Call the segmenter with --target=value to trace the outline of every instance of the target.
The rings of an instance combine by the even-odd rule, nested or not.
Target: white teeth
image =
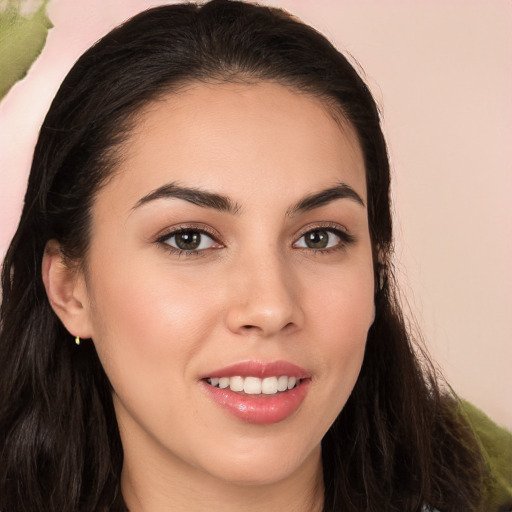
[[[221,377],[219,380],[219,388],[223,389],[229,387],[230,382],[230,378],[228,377]]]
[[[270,377],[262,379],[262,383],[261,386],[261,390],[263,394],[273,394],[277,393],[278,387],[278,381],[277,377]]]
[[[231,377],[229,380],[229,386],[232,391],[239,392],[244,390],[244,380],[243,378],[239,376],[234,376],[236,377]]]
[[[223,389],[229,388],[232,391],[255,395],[260,394],[271,395],[293,389],[295,387],[300,384],[301,380],[293,376],[273,376],[262,379],[255,377],[248,377],[234,376],[232,377],[210,378],[206,381],[211,385]]]
[[[277,385],[277,390],[283,392],[281,391],[286,391],[288,388],[288,377],[286,376],[281,376],[278,378]]]
[[[243,389],[246,394],[261,394],[261,383],[262,383],[261,379],[260,379],[256,377],[246,377],[244,381],[244,385]]]

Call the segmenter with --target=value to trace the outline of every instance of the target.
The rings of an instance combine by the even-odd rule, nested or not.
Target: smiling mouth
[[[240,376],[224,377],[211,377],[204,379],[210,386],[221,389],[229,389],[234,392],[249,395],[276,395],[293,389],[300,385],[302,379],[292,376],[280,375],[282,376],[273,376],[261,378],[250,376],[244,377]]]

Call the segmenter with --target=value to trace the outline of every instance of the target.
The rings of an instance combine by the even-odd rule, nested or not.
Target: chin
[[[208,472],[214,477],[229,483],[242,486],[270,486],[294,477],[297,473],[308,472],[316,474],[319,465],[321,469],[321,448],[319,446],[307,454],[295,452],[292,447],[284,452],[282,449],[274,448],[261,449],[255,452],[246,452],[236,457],[223,457],[221,462],[218,458],[218,463],[213,467],[208,468]]]

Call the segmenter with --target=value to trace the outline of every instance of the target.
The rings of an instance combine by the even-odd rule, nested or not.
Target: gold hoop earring
[[[79,346],[81,341],[80,342],[80,337],[76,336],[75,339],[75,343],[78,347]]]

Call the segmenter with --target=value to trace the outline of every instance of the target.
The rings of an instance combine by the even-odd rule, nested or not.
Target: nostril
[[[256,325],[246,324],[241,327],[242,330],[247,331],[261,331],[265,330]],[[282,329],[282,331],[288,331],[293,330],[295,324],[292,322],[288,322]]]
[[[298,328],[301,322],[302,311],[295,302],[286,303],[283,301],[263,301],[259,304],[255,299],[254,301],[231,306],[227,312],[226,325],[231,332],[253,336],[256,335],[271,336],[279,332],[290,334]]]
[[[289,332],[295,328],[295,324],[293,322],[289,322],[283,327],[282,331],[286,332],[287,331]]]

